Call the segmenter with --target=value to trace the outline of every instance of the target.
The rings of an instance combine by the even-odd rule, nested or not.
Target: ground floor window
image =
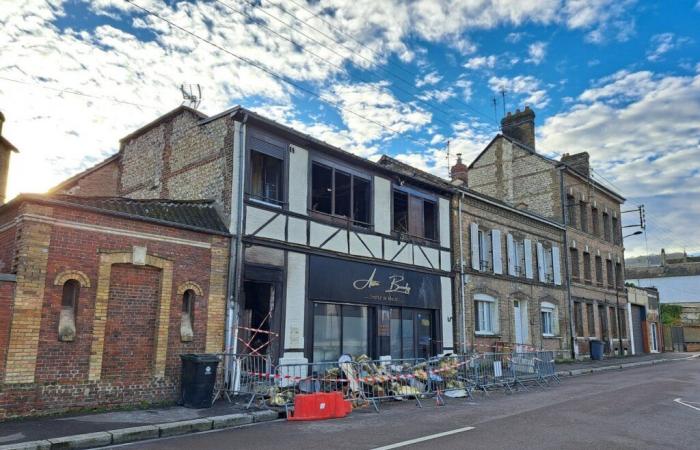
[[[496,301],[491,297],[484,295],[476,294],[474,303],[475,313],[475,330],[477,333],[488,334],[492,334],[497,332],[497,320]]]
[[[408,308],[390,308],[390,354],[392,358],[428,358],[433,356],[433,315],[431,311]]]
[[[335,361],[343,354],[350,354],[354,356],[365,354],[369,354],[368,323],[368,308],[364,306],[345,305],[328,303],[314,303],[313,336],[313,361],[317,362],[324,361]]]

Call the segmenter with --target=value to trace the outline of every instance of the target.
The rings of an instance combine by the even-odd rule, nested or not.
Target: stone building
[[[566,270],[564,276],[571,309],[571,333],[574,337],[574,349],[579,356],[589,354],[589,340],[600,339],[606,342],[606,353],[630,352],[629,340],[627,336],[626,294],[624,290],[624,251],[621,232],[620,207],[624,200],[623,196],[592,179],[588,153],[563,154],[559,162],[537,152],[535,146],[534,112],[526,107],[524,111],[508,114],[502,121],[502,134],[498,134],[467,168],[468,188],[504,202],[520,210],[529,211],[549,220],[565,225],[565,238],[567,251],[563,252]]]
[[[646,353],[657,353],[663,350],[663,336],[660,318],[660,304],[659,291],[654,288],[643,288],[627,285],[628,305],[628,317],[630,342],[631,352],[636,355]]]
[[[210,201],[188,201],[137,200],[109,197],[82,197],[63,195],[20,195],[0,208],[0,325],[0,419],[27,415],[50,414],[79,408],[124,406],[145,403],[175,402],[179,395],[180,354],[194,352],[215,352],[223,349],[226,274],[228,266],[230,235]]]

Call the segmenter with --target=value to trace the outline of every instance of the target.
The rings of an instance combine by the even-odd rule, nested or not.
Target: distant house
[[[662,303],[685,303],[700,302],[700,257],[689,256],[684,253],[673,257],[667,256],[664,249],[661,250],[660,264],[651,266],[637,267],[628,266],[626,272],[626,281],[640,287],[654,287],[658,289]]]

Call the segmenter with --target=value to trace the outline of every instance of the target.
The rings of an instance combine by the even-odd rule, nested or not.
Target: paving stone
[[[107,432],[96,432],[94,433],[90,433],[54,438],[48,440],[51,444],[51,450],[72,449],[84,449],[110,445],[112,441],[112,435]]]
[[[214,429],[226,428],[252,423],[253,421],[253,416],[249,414],[229,414],[231,415],[226,415],[211,417]]]
[[[155,438],[159,438],[159,427],[152,425],[144,426],[127,428],[107,431],[112,435],[112,443],[117,444]]]

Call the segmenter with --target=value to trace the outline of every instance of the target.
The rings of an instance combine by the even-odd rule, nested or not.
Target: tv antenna
[[[183,104],[187,103],[187,107],[188,106],[194,109],[197,109],[201,102],[202,98],[202,90],[200,84],[181,84],[180,89],[183,96]]]

